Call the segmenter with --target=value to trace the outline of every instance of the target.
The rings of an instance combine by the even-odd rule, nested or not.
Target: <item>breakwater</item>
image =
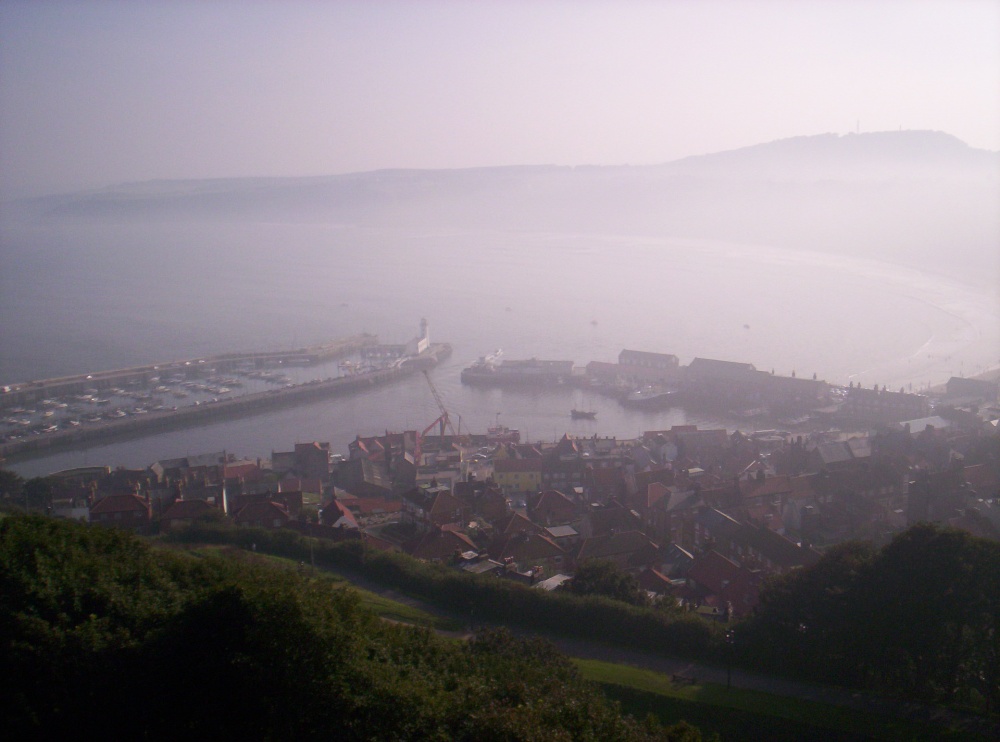
[[[0,458],[14,461],[45,455],[54,451],[154,434],[180,428],[197,426],[217,421],[255,415],[277,408],[297,405],[320,399],[352,394],[388,384],[433,365],[450,355],[452,350],[448,343],[434,344],[411,363],[394,363],[390,366],[364,373],[312,381],[254,393],[162,410],[150,410],[144,414],[102,421],[95,424],[50,432],[0,444]],[[337,346],[342,354],[353,352],[358,346],[352,344],[365,336],[358,336],[350,342],[341,341]],[[101,379],[110,386],[109,378],[122,379],[121,372],[107,372]],[[223,361],[236,364],[246,359],[242,356],[231,356]],[[177,368],[176,364],[158,364],[158,370]],[[217,369],[220,356],[212,360]]]
[[[102,392],[111,388],[135,383],[148,384],[155,377],[173,373],[188,375],[199,373],[201,368],[210,367],[224,372],[243,364],[250,364],[256,367],[266,367],[280,365],[310,365],[346,356],[378,342],[375,335],[364,333],[322,344],[285,351],[255,352],[237,352],[184,360],[28,382],[6,386],[0,397],[0,409],[34,404],[46,398],[81,393],[90,388]]]
[[[297,404],[319,398],[357,392],[388,383],[414,371],[400,366],[356,376],[343,377],[278,389],[169,410],[149,412],[145,415],[105,421],[95,425],[72,430],[62,430],[0,445],[0,457],[12,459],[45,453],[51,450],[140,435],[146,435],[177,428],[202,424],[215,420],[256,414],[269,409]]]

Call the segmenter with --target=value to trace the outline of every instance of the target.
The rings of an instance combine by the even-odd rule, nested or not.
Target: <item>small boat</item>
[[[589,411],[585,410],[571,409],[571,415],[572,419],[596,419],[597,411]]]
[[[623,406],[646,409],[667,409],[678,396],[678,392],[670,389],[662,389],[651,386],[647,386],[627,394],[622,401]]]

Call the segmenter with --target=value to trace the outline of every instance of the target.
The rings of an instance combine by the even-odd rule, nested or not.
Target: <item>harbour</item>
[[[425,322],[412,348],[395,348],[375,362],[379,347],[376,336],[365,333],[317,345],[286,351],[235,353],[32,382],[6,387],[0,395],[0,414],[5,437],[0,445],[0,458],[14,461],[58,450],[83,447],[260,414],[266,411],[371,390],[434,366],[451,355],[450,344],[430,342]],[[336,366],[337,375],[295,382],[285,373],[285,369],[315,367],[366,351],[366,365],[344,361]],[[243,379],[267,383],[272,388],[236,394],[226,384],[242,388]],[[164,404],[166,396],[181,404]]]
[[[574,359],[574,363],[615,365],[622,347],[674,352],[687,365],[696,356],[744,360],[765,371],[810,380],[814,371],[836,388],[856,384],[923,389],[957,375],[970,375],[996,364],[995,303],[963,286],[939,297],[920,290],[924,283],[904,272],[885,277],[900,293],[875,290],[866,283],[873,270],[870,263],[830,266],[787,251],[752,251],[714,243],[670,243],[577,236],[431,235],[403,238],[323,226],[262,225],[252,229],[166,227],[158,233],[129,227],[72,232],[77,250],[59,252],[65,236],[40,229],[34,242],[8,234],[10,245],[26,244],[5,274],[0,384],[91,374],[110,368],[146,368],[165,358],[206,358],[247,349],[296,349],[369,331],[390,344],[405,344],[407,317],[427,315],[455,352],[429,372],[451,411],[463,418],[463,430],[484,431],[498,420],[529,440],[550,440],[563,434],[632,436],[681,424],[751,430],[761,428],[797,429],[780,422],[673,404],[663,409],[624,406],[615,397],[570,384],[497,386],[463,384],[460,373],[490,348],[503,347],[512,358]],[[164,456],[180,456],[221,448],[261,457],[294,441],[323,440],[343,448],[357,435],[423,427],[439,415],[421,374],[409,374],[387,384],[285,406],[262,406],[255,416],[210,415],[192,426],[150,428],[141,435],[90,439],[71,446],[40,450],[8,461],[20,473],[34,475],[89,464],[137,466]],[[159,395],[166,407],[251,393],[350,373],[338,364],[368,365],[360,352],[314,366],[282,365],[259,370],[275,374],[275,380],[241,377],[243,388],[210,382],[229,394],[185,388]],[[249,278],[277,287],[266,299],[198,271],[185,275],[182,293],[176,281],[144,281],[164,264],[185,265],[198,261],[196,248],[211,237],[220,261]],[[704,285],[671,279],[671,291],[662,292],[663,276],[716,274],[733,301],[710,313],[693,311],[707,296]],[[118,285],[144,285],[141,301],[124,292],[105,292],[99,300],[73,277],[93,261]],[[143,405],[152,414],[153,402],[111,395],[109,389],[97,395],[107,406],[74,402],[91,415],[111,413],[120,405]],[[553,301],[552,286],[543,277],[560,270],[572,285],[591,287]],[[635,301],[594,302],[603,285],[627,286]],[[812,325],[790,326],[781,321],[790,305],[811,318]],[[273,245],[293,240],[298,248],[275,261]],[[42,423],[40,401],[15,406],[36,410],[28,425]],[[596,412],[596,419],[572,419],[573,409]],[[490,281],[467,281],[469,265]],[[671,321],[637,321],[637,315],[673,317]],[[744,414],[762,406],[753,403],[731,407]],[[349,260],[338,261],[342,244],[352,246]],[[847,292],[860,298],[847,306],[837,302]],[[601,286],[587,282],[587,275],[605,276]],[[447,291],[426,291],[431,284],[449,287]],[[380,275],[377,293],[369,279]],[[52,261],[66,269],[52,273]]]

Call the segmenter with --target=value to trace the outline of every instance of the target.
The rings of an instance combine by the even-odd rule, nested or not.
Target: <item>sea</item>
[[[683,365],[698,357],[753,363],[759,370],[919,392],[955,376],[973,376],[1000,365],[1000,303],[995,285],[865,256],[752,244],[625,235],[369,228],[335,224],[239,223],[206,222],[178,224],[0,224],[0,384],[241,351],[290,349],[368,331],[393,344],[416,336],[421,318],[428,320],[432,341],[451,343],[454,355],[430,373],[433,383],[462,432],[482,432],[495,423],[519,429],[526,440],[552,440],[566,434],[630,437],[680,424],[734,428],[738,423],[678,409],[651,412],[623,409],[615,400],[576,389],[481,389],[461,385],[460,371],[480,357],[502,348],[504,358],[614,362],[622,348],[676,354]],[[350,396],[28,460],[9,467],[27,477],[79,466],[144,467],[159,459],[223,450],[246,458],[266,458],[299,442],[328,441],[341,453],[356,436],[427,427],[440,413],[426,378],[417,374],[396,384]],[[572,408],[596,410],[595,420],[571,420]]]

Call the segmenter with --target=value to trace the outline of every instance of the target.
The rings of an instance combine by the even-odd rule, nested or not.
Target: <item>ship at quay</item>
[[[26,459],[63,449],[194,426],[223,419],[247,416],[323,398],[353,394],[393,382],[433,366],[452,355],[449,343],[431,343],[425,319],[418,337],[403,345],[380,345],[376,336],[367,333],[288,351],[235,353],[23,383],[0,387],[0,459]],[[335,375],[294,382],[288,374],[347,358],[336,365]],[[250,392],[247,387],[262,388]]]
[[[497,348],[493,353],[482,357],[475,363],[461,372],[461,380],[464,384],[488,386],[533,386],[537,387],[562,385],[571,383],[573,376],[573,361],[559,360],[540,360],[535,358],[524,360],[502,360],[503,351]]]
[[[897,392],[883,388],[863,389],[859,386],[839,387],[816,377],[785,376],[757,369],[754,364],[698,357],[683,367],[676,355],[624,349],[615,363],[592,361],[582,368],[567,360],[506,360],[499,349],[463,369],[460,380],[465,385],[506,388],[546,388],[566,386],[614,398],[623,407],[647,411],[663,410],[672,407],[710,411],[741,420],[770,419],[788,424],[845,422],[888,423],[928,416],[931,408],[929,397],[901,389]],[[590,414],[573,408],[570,412],[572,419],[591,419]]]

